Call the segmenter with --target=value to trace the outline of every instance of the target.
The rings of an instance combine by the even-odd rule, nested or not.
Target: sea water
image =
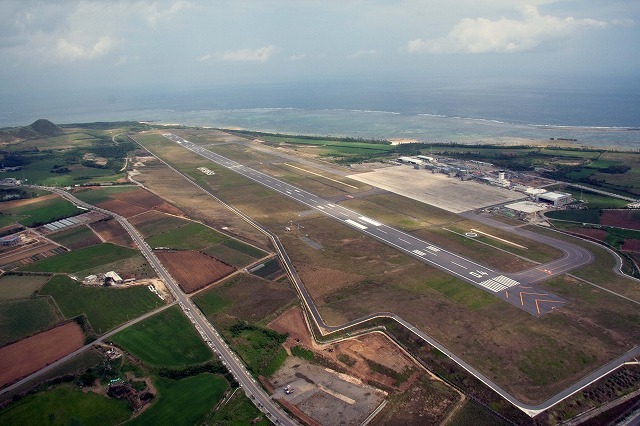
[[[406,81],[373,81],[347,80],[239,85],[212,85],[204,87],[177,88],[155,87],[120,89],[108,88],[70,92],[6,93],[0,99],[0,127],[27,125],[39,118],[46,118],[56,123],[71,123],[101,121],[145,121],[225,128],[238,128],[283,133],[414,140],[424,142],[495,143],[535,143],[552,139],[571,140],[574,146],[610,147],[628,150],[640,150],[640,80],[632,78],[566,78],[559,79],[525,79],[505,81],[498,79],[472,80],[431,79]]]

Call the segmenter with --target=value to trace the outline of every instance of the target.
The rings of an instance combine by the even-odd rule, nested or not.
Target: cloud
[[[80,59],[93,59],[103,56],[113,50],[116,43],[108,36],[102,36],[94,44],[85,45],[62,38],[57,39],[56,44],[56,52],[59,57],[73,60]]]
[[[497,20],[491,20],[483,18],[472,19],[468,18],[463,19],[444,37],[426,40],[422,39],[417,39],[409,41],[406,47],[406,51],[413,54],[426,53],[436,54],[451,53],[479,53],[494,52],[507,53],[533,50],[539,46],[571,37],[581,30],[586,29],[607,27],[609,23],[592,19],[576,19],[572,17],[563,18],[547,15],[540,15],[535,6],[528,6],[523,9],[522,19],[518,20],[504,18]]]
[[[196,61],[199,62],[203,62],[207,61],[211,59],[211,55],[210,54],[206,54],[196,58]]]
[[[304,59],[308,56],[305,54],[296,54],[289,56],[288,60],[289,59],[291,61],[299,61]]]
[[[171,3],[170,7],[163,8],[159,8],[157,1],[149,4],[142,3],[141,13],[145,18],[147,22],[151,27],[155,27],[158,22],[168,19],[182,10],[189,8],[192,5],[188,2],[183,0],[179,0]]]
[[[369,57],[378,56],[379,52],[376,50],[372,49],[368,50],[364,50],[360,49],[346,57],[350,58]]]
[[[275,48],[274,46],[268,46],[260,48],[254,50],[248,49],[243,49],[235,51],[229,51],[225,52],[221,55],[221,59],[225,61],[234,62],[266,62],[274,52]]]

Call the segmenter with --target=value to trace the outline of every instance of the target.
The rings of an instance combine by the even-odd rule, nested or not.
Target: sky
[[[593,75],[600,76],[640,76],[640,3],[636,0],[232,0],[87,0],[0,0],[0,93],[27,93],[46,89],[77,90],[92,88],[156,88],[205,87],[215,85],[354,79],[388,80],[419,79],[442,76],[462,80],[476,76],[508,77]]]

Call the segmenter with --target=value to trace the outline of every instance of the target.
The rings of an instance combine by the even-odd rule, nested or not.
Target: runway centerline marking
[[[451,263],[464,269],[468,269],[467,267],[453,261],[451,261]]]

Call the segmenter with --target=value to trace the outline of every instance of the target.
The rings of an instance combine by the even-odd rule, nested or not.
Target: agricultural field
[[[228,237],[210,228],[195,222],[191,222],[184,225],[146,239],[146,241],[152,248],[157,247],[164,247],[177,250],[201,250],[211,245],[219,243],[228,238]]]
[[[80,225],[67,230],[50,235],[49,238],[59,244],[71,250],[74,250],[102,243],[100,239],[90,228],[85,225]]]
[[[46,275],[23,275],[5,274],[0,277],[0,301],[27,298],[36,294],[41,287],[48,281],[50,277]]]
[[[149,366],[172,367],[185,367],[189,365],[202,363],[212,359],[212,352],[203,342],[188,319],[184,316],[178,307],[174,306],[163,311],[133,326],[126,329],[110,338],[113,342],[124,349]]]
[[[269,375],[276,371],[279,366],[286,358],[286,354],[280,345],[284,340],[284,336],[263,326],[271,316],[291,303],[295,300],[295,293],[288,287],[245,274],[240,274],[231,278],[222,284],[207,290],[195,297],[194,301],[207,317],[221,332],[247,364],[254,374]]]
[[[74,216],[83,213],[84,211],[75,207],[72,203],[63,199],[56,195],[44,196],[33,199],[12,201],[0,203],[0,209],[3,214],[16,216],[16,222],[25,226],[34,227],[54,221]]]
[[[28,337],[10,345],[0,348],[0,387],[38,370],[70,353],[84,345],[85,336],[79,325],[74,322],[69,322],[41,333]]]
[[[85,314],[95,334],[101,334],[130,319],[135,318],[152,309],[165,304],[145,286],[135,286],[119,288],[109,287],[92,287],[84,286],[63,275],[55,275],[40,291],[39,295],[47,295],[52,297],[66,318],[71,318]]]
[[[35,263],[20,268],[25,271],[50,272],[65,272],[72,273],[129,258],[137,255],[139,251],[107,243],[103,243],[69,252],[63,253],[53,257],[41,260]]]
[[[121,424],[130,417],[131,412],[126,400],[118,400],[92,392],[85,392],[77,388],[65,384],[50,391],[28,396],[14,404],[0,411],[0,423],[6,425],[42,425],[46,424],[109,425]]]
[[[248,397],[242,392],[236,391],[230,399],[222,406],[215,411],[204,423],[209,426],[243,426],[249,424],[257,426],[269,426],[271,423],[262,412],[258,410]]]
[[[154,378],[154,386],[157,390],[158,394],[152,406],[127,424],[131,425],[190,425],[197,424],[211,409],[214,404],[222,398],[228,386],[227,381],[221,376],[208,373],[202,373],[195,376],[191,376],[178,380],[174,380],[166,378]]]
[[[91,224],[90,228],[104,241],[126,247],[135,247],[133,241],[127,232],[118,221],[112,218],[98,221]]]
[[[189,223],[186,219],[168,215],[154,210],[150,210],[145,213],[135,216],[128,221],[146,238],[148,238],[174,229]]]
[[[53,303],[47,298],[29,298],[0,302],[0,347],[9,343],[14,342],[38,332],[45,330],[55,325],[61,319]]]
[[[20,166],[20,178],[26,178],[31,183],[48,186],[72,186],[81,184],[107,182],[112,183],[125,180],[125,173],[120,171],[128,153],[136,149],[135,145],[129,140],[120,136],[115,143],[112,139],[114,135],[125,132],[132,128],[142,128],[138,125],[129,125],[119,126],[112,129],[67,128],[63,129],[49,122],[50,127],[53,131],[40,134],[41,138],[24,140],[8,144],[3,148],[9,153],[12,164]]]
[[[229,265],[219,261],[204,253],[197,251],[171,251],[162,250],[154,252],[156,255],[186,293],[191,293],[201,289],[212,283],[217,281],[234,272],[236,269]]]

